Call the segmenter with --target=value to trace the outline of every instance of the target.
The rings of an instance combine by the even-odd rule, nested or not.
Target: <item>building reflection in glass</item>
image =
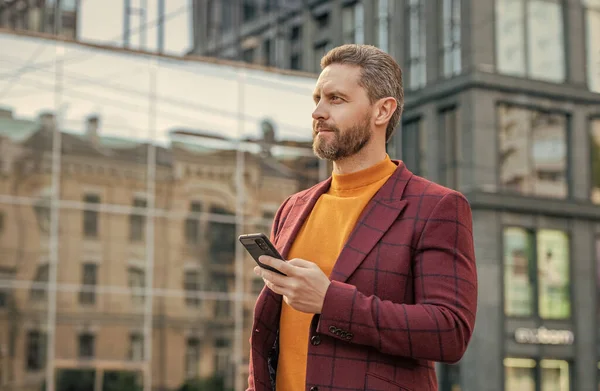
[[[240,249],[236,237],[242,232],[268,232],[276,210],[287,196],[323,180],[329,169],[311,153],[310,94],[314,80],[285,78],[247,71],[244,97],[249,102],[267,86],[283,97],[289,88],[289,104],[271,109],[274,103],[260,100],[246,106],[255,112],[242,116],[231,115],[238,109],[226,103],[240,91],[235,69],[191,63],[157,62],[140,55],[122,54],[69,44],[61,52],[53,42],[0,35],[1,47],[31,49],[44,44],[44,62],[64,53],[64,72],[57,74],[53,68],[37,69],[17,80],[0,101],[0,338],[0,388],[39,390],[48,379],[54,380],[58,390],[76,389],[135,390],[145,387],[176,389],[187,385],[213,384],[216,389],[237,389],[245,380],[249,351],[248,338],[254,301],[263,285],[252,273],[254,262]],[[0,72],[13,73],[25,64],[13,50],[13,62]],[[186,79],[190,88],[184,95],[164,82],[171,80],[176,84]],[[211,101],[202,87],[211,81],[221,89]],[[289,125],[301,113],[309,126]],[[110,63],[119,65],[117,72],[106,71]]]

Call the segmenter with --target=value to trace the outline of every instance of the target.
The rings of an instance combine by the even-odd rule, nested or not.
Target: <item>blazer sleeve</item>
[[[472,213],[468,202],[464,196],[456,191],[443,196],[434,209],[426,222],[413,255],[413,282],[415,297],[415,304],[403,304],[364,295],[353,285],[332,281],[326,295],[316,331],[348,342],[373,347],[385,354],[440,362],[457,363],[465,352],[474,328],[477,302],[477,276],[472,228]]]
[[[276,213],[274,217],[271,229],[270,236],[270,242],[275,243],[277,235],[279,231],[279,227],[284,223],[287,217],[287,213],[284,213],[284,210],[292,197],[290,196],[281,204]],[[252,357],[252,336],[249,340],[251,348],[249,360],[249,365],[248,386],[246,391],[255,391],[254,368]]]

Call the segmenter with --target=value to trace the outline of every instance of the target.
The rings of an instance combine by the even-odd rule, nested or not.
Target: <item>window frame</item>
[[[352,2],[343,4],[341,12],[342,28],[342,42],[350,44],[361,44],[365,43],[365,6],[361,0],[357,0]],[[349,25],[345,23],[347,14],[349,14],[353,24]]]
[[[129,337],[129,346],[128,357],[129,361],[135,362],[139,362],[144,361],[145,357],[145,351],[144,334],[141,332],[130,332]],[[137,357],[138,349],[141,354],[141,357]],[[139,343],[142,346],[138,346]]]
[[[405,163],[408,169],[416,175],[423,177],[427,177],[428,173],[428,166],[427,162],[428,156],[427,154],[423,155],[422,151],[423,147],[422,143],[423,139],[427,140],[426,134],[424,134],[426,131],[424,127],[424,116],[420,114],[413,116],[408,116],[401,121],[399,134],[395,132],[394,137],[398,137],[399,141],[399,148],[396,143],[396,147],[400,154],[399,159]],[[417,157],[418,167],[411,167],[407,162],[404,155],[405,149],[405,134],[404,129],[407,124],[412,124],[417,122],[418,126],[418,140]],[[424,167],[420,166],[424,164]]]
[[[561,361],[567,363],[568,367],[568,391],[576,391],[575,385],[575,361],[571,358],[559,357],[552,355],[539,355],[527,356],[519,354],[513,355],[509,354],[504,356],[502,359],[502,389],[506,389],[506,367],[505,360],[509,359],[522,360],[530,360],[534,362],[533,373],[534,387],[534,391],[542,391],[542,372],[543,368],[541,364],[544,361]]]
[[[80,289],[78,297],[78,302],[80,306],[87,307],[94,307],[97,303],[97,292],[98,284],[99,265],[97,263],[88,261],[81,264],[81,288],[85,287],[87,289]],[[91,275],[93,275],[93,283],[90,283],[91,281],[86,282],[86,278]],[[87,272],[92,274],[85,273]]]
[[[440,26],[440,38],[438,43],[439,49],[439,68],[440,76],[445,79],[449,79],[457,76],[461,74],[463,69],[463,61],[462,59],[463,47],[462,43],[464,38],[462,29],[463,25],[463,20],[462,13],[464,9],[463,0],[442,0],[440,10],[438,14]],[[445,3],[450,3],[449,27],[445,25],[448,16],[445,12]],[[456,50],[458,51],[459,59],[458,70],[454,66],[453,57]],[[459,18],[457,22],[453,13],[455,3],[458,3],[459,13]],[[458,41],[454,41],[453,30],[458,27],[460,34]],[[451,65],[450,69],[446,69],[446,60],[449,56]],[[446,39],[448,34],[450,37],[449,39],[450,45],[446,47]]]
[[[85,240],[98,240],[101,234],[100,219],[101,214],[100,209],[102,205],[102,199],[100,194],[93,192],[86,192],[83,196],[83,201],[84,207],[82,211],[82,235]],[[92,230],[91,218],[95,219]],[[95,199],[94,201],[90,201],[91,199]]]
[[[510,0],[494,0],[493,16],[494,30],[493,34],[494,40],[494,68],[497,74],[510,77],[526,79],[555,84],[560,84],[567,83],[569,79],[569,62],[567,48],[569,44],[567,35],[568,25],[565,3],[561,0],[540,0],[546,3],[558,4],[561,9],[561,25],[563,38],[562,39],[562,59],[563,72],[561,80],[553,80],[547,77],[541,78],[532,76],[530,70],[531,59],[529,42],[530,30],[528,4],[535,0],[518,0],[521,4],[523,19],[521,22],[523,29],[523,34],[518,41],[523,42],[524,50],[524,65],[523,74],[516,74],[504,72],[499,69],[499,61],[500,57],[499,50],[499,40],[501,35],[498,31],[499,26],[498,7],[499,2],[504,1],[512,1]]]
[[[25,332],[25,342],[24,346],[25,354],[24,360],[25,366],[25,372],[28,373],[42,372],[48,363],[47,346],[47,331],[40,329],[32,329]],[[33,358],[31,354],[34,344],[37,351],[36,358]],[[38,365],[29,365],[34,362]]]
[[[127,282],[127,286],[129,291],[129,298],[131,305],[134,309],[140,309],[144,306],[147,299],[146,294],[146,280],[147,268],[134,265],[126,265]],[[137,281],[141,280],[141,286],[133,286]],[[144,291],[140,292],[137,291]]]
[[[502,291],[501,300],[501,306],[502,314],[504,319],[519,320],[534,320],[536,325],[542,325],[546,322],[571,322],[575,319],[573,297],[574,299],[573,268],[573,256],[574,252],[573,235],[571,229],[565,229],[542,226],[528,226],[521,224],[512,224],[502,223],[500,233],[500,256],[502,268],[501,275],[502,275],[501,286]],[[568,244],[567,248],[569,277],[568,279],[569,305],[569,316],[564,318],[543,318],[540,314],[540,302],[539,267],[538,240],[537,236],[540,231],[558,231],[564,233],[567,239]],[[529,265],[529,269],[535,270],[534,275],[528,275],[531,286],[532,294],[531,314],[522,316],[518,315],[511,315],[506,312],[506,292],[505,288],[506,274],[505,270],[506,266],[505,261],[505,230],[512,228],[523,229],[528,235],[532,235],[532,259],[533,265]]]
[[[387,53],[390,53],[391,49],[391,27],[393,19],[394,4],[394,0],[376,0],[374,3],[374,41],[376,42],[376,46]],[[382,37],[385,36],[385,46],[382,45]],[[381,1],[386,1],[386,6],[382,6]],[[381,13],[382,9],[387,9],[386,13]]]
[[[461,107],[459,103],[454,102],[449,104],[443,105],[437,108],[437,127],[438,141],[440,139],[438,155],[442,158],[437,160],[439,165],[438,169],[440,177],[444,185],[457,190],[461,185],[461,174],[463,151],[462,143],[464,138],[461,125],[462,117]],[[454,133],[451,135],[453,140],[454,146],[451,156],[447,153],[448,139],[449,134],[445,119],[447,118],[448,113],[453,113],[454,117]],[[453,179],[449,181],[449,172]]]
[[[585,77],[586,79],[585,83],[589,91],[597,93],[600,93],[600,64],[596,64],[596,71],[597,85],[595,90],[591,84],[592,72],[589,66],[591,62],[589,58],[589,52],[588,47],[591,46],[590,41],[591,41],[589,31],[588,14],[593,13],[597,14],[599,24],[600,22],[600,3],[597,5],[592,5],[590,0],[581,0],[581,6],[583,10],[583,20],[584,40],[585,62],[586,73]],[[598,44],[598,49],[600,49],[600,44]]]
[[[427,53],[427,43],[426,10],[424,0],[416,0],[408,0],[405,4],[405,45],[407,77],[404,88],[408,91],[414,91],[419,90],[427,86],[427,62],[428,58]],[[419,53],[418,57],[414,57],[411,43],[412,39],[412,31],[411,14],[413,7],[418,7],[419,23],[418,29]],[[415,77],[413,73],[414,69],[422,67],[422,80],[420,79],[413,84]],[[411,4],[412,1],[415,1],[415,4]]]
[[[494,117],[496,150],[495,151],[496,164],[495,181],[497,194],[548,200],[567,201],[572,201],[574,198],[573,190],[572,161],[573,156],[572,151],[573,117],[571,112],[563,109],[552,107],[549,108],[534,104],[516,103],[513,101],[500,99],[495,102],[494,107]],[[564,129],[565,135],[565,149],[566,153],[565,160],[565,178],[566,194],[564,198],[553,197],[537,194],[530,194],[514,191],[505,190],[505,186],[502,183],[502,154],[500,146],[501,141],[500,136],[500,129],[501,117],[499,112],[502,105],[532,111],[536,111],[552,115],[561,115],[565,117],[565,125]]]
[[[30,288],[28,292],[29,296],[29,301],[34,303],[38,303],[40,304],[48,300],[49,283],[50,263],[47,259],[43,261],[38,263],[36,266],[32,280],[34,286]],[[36,287],[36,285],[40,285],[45,284],[45,287]]]
[[[593,198],[594,188],[593,155],[594,144],[593,139],[593,123],[598,121],[600,129],[600,113],[595,114],[587,116],[587,136],[589,148],[588,153],[589,153],[588,160],[589,173],[588,178],[589,183],[588,194],[588,200],[591,204],[596,205],[600,205],[600,202],[594,204]],[[598,146],[598,150],[600,154],[600,141]],[[600,194],[600,185],[598,188]]]
[[[97,350],[96,344],[97,340],[95,333],[88,331],[85,331],[78,333],[78,345],[77,343],[78,354],[77,356],[79,360],[92,360],[96,358]],[[84,342],[88,342],[91,343],[90,347],[91,355],[82,355]]]
[[[183,270],[183,285],[182,289],[184,292],[184,304],[187,309],[202,309],[202,301],[200,296],[206,288],[203,283],[204,276],[200,268],[191,268]],[[195,279],[191,278],[195,276]]]
[[[197,376],[199,372],[199,365],[201,360],[202,350],[202,343],[201,338],[194,335],[186,336],[185,344],[184,359],[184,374],[185,379],[189,379],[193,378]],[[193,351],[189,350],[193,349]],[[193,366],[191,365],[196,364]]]
[[[135,243],[145,242],[146,238],[146,234],[148,210],[147,199],[144,197],[134,197],[132,201],[131,211],[129,215],[129,241]]]

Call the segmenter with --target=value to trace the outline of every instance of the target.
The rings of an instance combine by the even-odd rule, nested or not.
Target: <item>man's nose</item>
[[[316,108],[315,109],[312,114],[312,118],[315,120],[324,120],[328,119],[328,115],[322,104],[317,104]]]

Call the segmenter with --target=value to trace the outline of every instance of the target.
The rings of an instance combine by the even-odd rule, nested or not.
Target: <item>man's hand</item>
[[[286,262],[269,256],[261,256],[259,259],[261,263],[272,267],[286,274],[286,276],[275,273],[257,266],[254,269],[255,274],[263,278],[267,287],[276,293],[282,295],[286,303],[296,310],[307,313],[316,314],[320,314],[322,310],[325,295],[330,284],[330,280],[315,263],[300,259],[293,259]]]

